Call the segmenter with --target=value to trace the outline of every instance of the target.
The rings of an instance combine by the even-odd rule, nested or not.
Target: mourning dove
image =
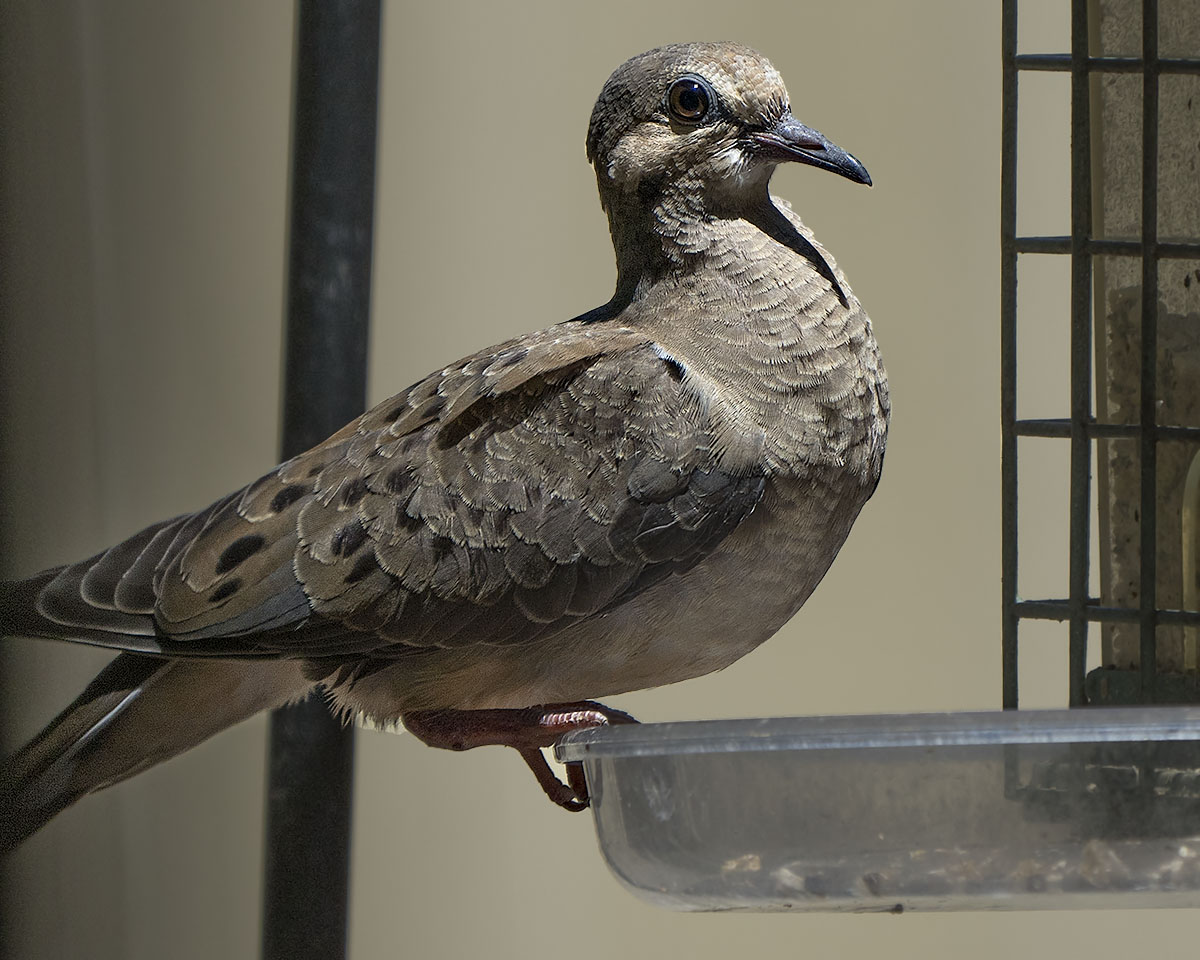
[[[628,60],[605,83],[591,116],[586,143],[616,251],[617,288],[610,302],[581,316],[467,356],[375,407],[324,442],[201,511],[155,524],[92,558],[2,586],[2,631],[124,650],[64,713],[6,764],[2,789],[6,843],[13,845],[75,799],[168,758],[248,716],[323,689],[334,711],[405,725],[428,743],[457,748],[500,742],[519,748],[556,801],[582,807],[583,784],[559,785],[536,750],[566,728],[625,717],[586,700],[693,678],[726,667],[770,637],[801,607],[830,565],[880,477],[889,413],[886,378],[869,320],[836,265],[786,203],[770,196],[767,184],[776,165],[794,160],[870,185],[860,162],[795,118],[781,77],[761,54],[728,42],[665,46]]]

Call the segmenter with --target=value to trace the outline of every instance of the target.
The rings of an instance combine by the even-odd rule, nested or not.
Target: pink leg
[[[406,729],[429,746],[460,751],[487,745],[501,745],[516,748],[549,798],[558,805],[572,811],[584,810],[589,802],[581,763],[567,763],[567,784],[561,781],[553,774],[540,749],[553,745],[563,734],[576,729],[619,723],[635,723],[634,717],[590,700],[575,703],[554,704],[518,709],[458,710],[451,709],[414,711],[403,714],[401,719]]]

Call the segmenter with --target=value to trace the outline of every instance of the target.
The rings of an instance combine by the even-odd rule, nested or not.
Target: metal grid
[[[1158,241],[1159,77],[1164,74],[1200,74],[1200,59],[1158,57],[1159,0],[1142,2],[1142,57],[1095,57],[1089,55],[1088,0],[1071,0],[1071,53],[1021,56],[1017,52],[1017,0],[1003,0],[1003,56],[1001,226],[1001,314],[1003,686],[1003,707],[1018,707],[1018,629],[1023,618],[1069,622],[1069,704],[1074,707],[1087,703],[1086,664],[1089,623],[1137,623],[1140,630],[1140,664],[1135,698],[1145,703],[1197,698],[1200,684],[1163,686],[1157,667],[1156,627],[1169,624],[1200,625],[1200,613],[1158,608],[1156,592],[1157,494],[1157,444],[1164,440],[1200,441],[1200,428],[1156,423],[1156,379],[1159,259],[1200,259],[1200,238],[1187,242]],[[1021,71],[1065,71],[1071,76],[1071,236],[1017,236],[1017,152],[1018,76]],[[1017,260],[1021,254],[1070,256],[1070,418],[1017,420]],[[1141,236],[1132,240],[1093,237],[1090,75],[1099,72],[1141,73],[1143,81]],[[1064,599],[1022,599],[1017,592],[1018,554],[1018,437],[1062,438],[1070,441],[1069,496],[1069,596]],[[1140,586],[1137,607],[1106,606],[1089,594],[1090,480],[1097,439],[1136,438],[1140,455]],[[1138,423],[1098,423],[1092,411],[1093,343],[1092,294],[1093,258],[1099,255],[1133,256],[1141,260],[1140,409]]]

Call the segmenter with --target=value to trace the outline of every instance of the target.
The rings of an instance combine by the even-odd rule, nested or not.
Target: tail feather
[[[24,580],[0,582],[0,636],[19,636],[48,638],[149,654],[157,654],[163,652],[156,637],[153,618],[150,614],[126,612],[106,607],[86,607],[86,617],[80,612],[85,603],[79,595],[80,585],[97,558],[76,564],[48,569]]]
[[[12,849],[80,797],[120,781],[188,749],[216,733],[256,713],[303,697],[315,685],[304,677],[299,661],[178,660],[124,653],[111,662],[74,701],[36,737],[0,766],[0,852]]]

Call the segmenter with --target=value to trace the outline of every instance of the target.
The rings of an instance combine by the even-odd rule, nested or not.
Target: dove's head
[[[860,161],[793,117],[786,88],[777,70],[757,52],[734,43],[687,43],[661,47],[630,59],[615,71],[605,85],[592,112],[587,141],[588,159],[594,164],[605,207],[652,206],[671,193],[688,197],[713,214],[723,208],[736,214],[741,205],[765,199],[767,183],[776,164],[791,161],[805,163],[869,185],[870,178]]]

